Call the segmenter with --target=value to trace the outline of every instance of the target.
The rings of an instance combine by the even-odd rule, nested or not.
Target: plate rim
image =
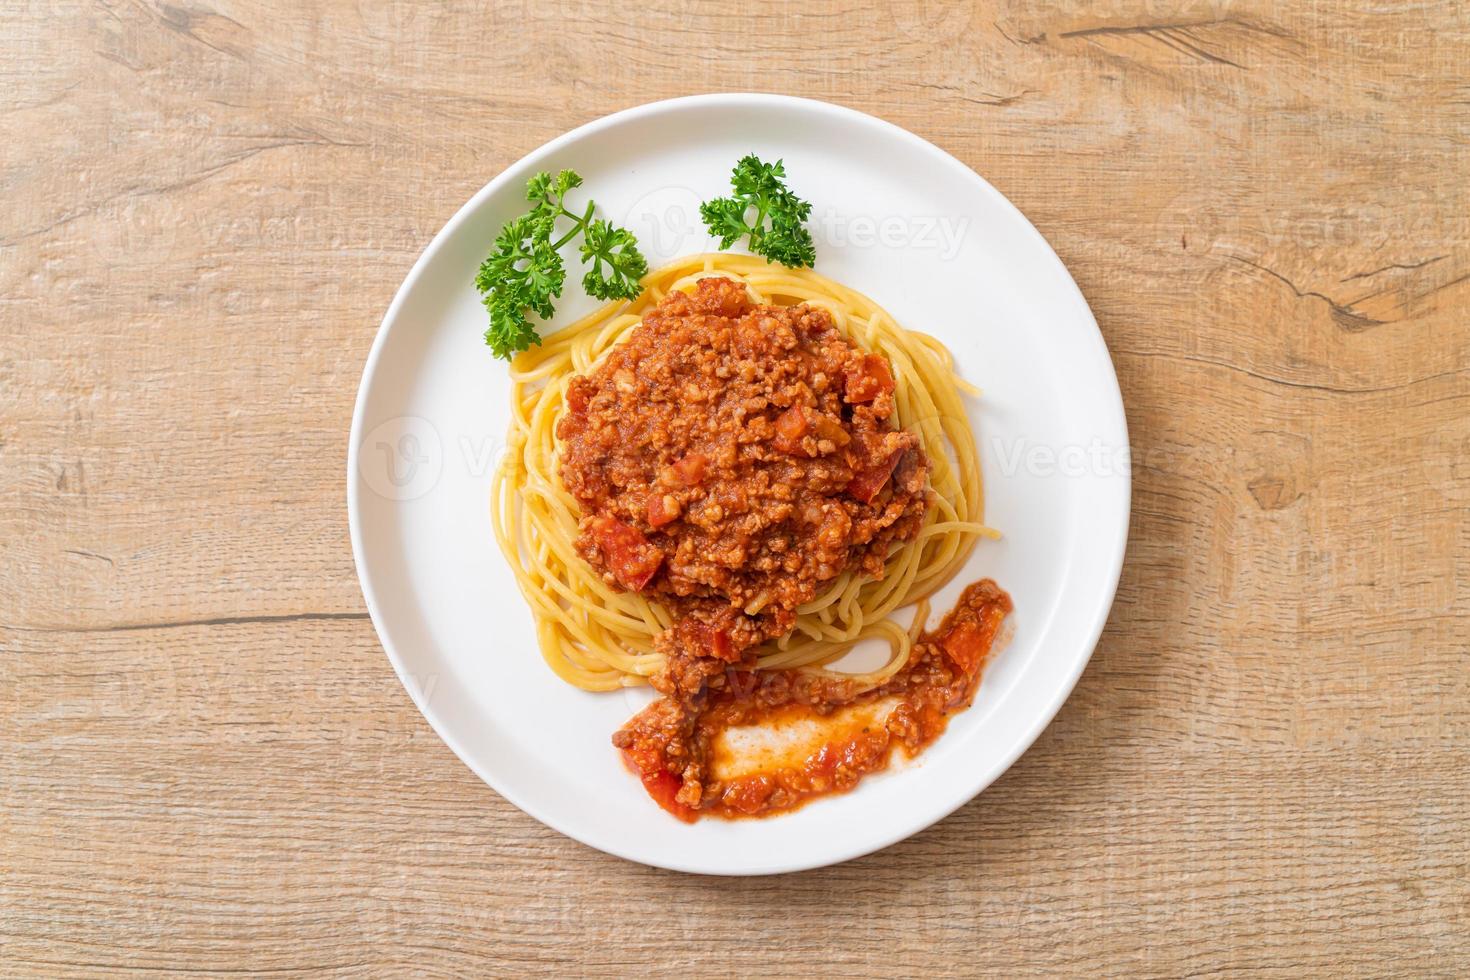
[[[771,93],[729,92],[689,95],[636,105],[590,120],[532,149],[491,178],[451,216],[423,249],[395,293],[379,325],[365,361],[353,407],[346,466],[349,534],[359,586],[377,637],[399,681],[432,730],[463,763],[490,788],[527,815],[578,843],[635,863],[686,873],[737,876],[789,873],[838,864],[884,849],[940,822],[989,788],[1033,745],[1068,700],[1094,654],[1114,602],[1125,557],[1131,517],[1132,489],[1131,443],[1115,364],[1089,304],[1067,267],[1043,235],[1015,205],[978,172],[936,144],[892,122],[851,107],[819,99]],[[1106,588],[1100,592],[1085,631],[1085,650],[1033,720],[974,786],[911,819],[898,822],[890,833],[811,860],[790,861],[767,867],[713,869],[646,857],[603,842],[593,843],[506,787],[477,763],[429,707],[418,685],[410,682],[408,666],[385,635],[378,600],[367,574],[358,486],[359,447],[365,424],[365,406],[388,335],[414,286],[454,233],[487,200],[527,168],[590,135],[641,118],[697,106],[792,108],[825,113],[862,126],[875,127],[927,154],[939,165],[960,169],[987,196],[1013,216],[1042,249],[1042,254],[1070,287],[1067,299],[1080,306],[1101,350],[1107,373],[1104,395],[1109,404],[1108,430],[1116,428],[1125,465],[1122,469],[1122,513],[1110,546]]]

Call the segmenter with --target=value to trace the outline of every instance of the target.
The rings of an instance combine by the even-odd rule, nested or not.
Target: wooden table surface
[[[807,975],[1342,973],[1465,976],[1470,964],[1470,10],[1462,1],[1370,4],[1110,0],[1083,14],[1057,2],[762,4],[522,2],[486,4],[101,2],[6,5],[0,18],[0,973],[252,972]],[[1132,531],[1118,599],[1091,666],[1050,730],[992,789],[934,828],[871,857],[801,875],[726,881],[650,870],[595,852],[537,824],[484,786],[435,736],[396,681],[363,608],[349,546],[343,493],[348,424],[363,362],[388,300],[429,238],[478,187],[516,158],[576,124],[642,101],[712,90],[765,90],[831,99],[885,117],[941,145],[995,183],[1051,240],[1093,306],[1120,376],[1134,448]]]

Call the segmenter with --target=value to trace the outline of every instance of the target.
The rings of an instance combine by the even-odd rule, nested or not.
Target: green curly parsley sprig
[[[494,250],[482,263],[474,281],[491,320],[483,338],[496,357],[506,359],[540,341],[539,333],[527,316],[528,310],[544,321],[554,315],[553,298],[561,296],[566,270],[558,250],[581,234],[580,254],[583,264],[592,263],[581,283],[588,294],[600,299],[634,299],[642,292],[641,280],[648,270],[646,260],[638,249],[635,236],[603,219],[594,219],[595,203],[590,200],[580,215],[566,208],[566,194],[583,182],[573,170],[562,170],[553,178],[549,172],[538,173],[527,182],[526,198],[532,203],[531,211],[504,224],[496,240]],[[562,217],[573,221],[572,228],[553,242],[556,224]]]
[[[815,266],[814,240],[804,224],[811,212],[811,205],[791,192],[784,183],[785,172],[783,160],[768,165],[752,154],[738,160],[730,180],[735,195],[703,202],[699,212],[709,232],[720,239],[720,249],[727,249],[739,239],[748,236],[750,251],[767,259],[794,268]],[[753,219],[746,221],[753,209]]]

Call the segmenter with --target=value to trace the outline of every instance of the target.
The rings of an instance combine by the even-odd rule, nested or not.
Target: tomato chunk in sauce
[[[900,449],[891,452],[883,459],[876,464],[857,473],[847,487],[847,493],[857,499],[867,503],[873,502],[888,482],[903,456],[904,451]]]
[[[612,576],[624,588],[634,592],[642,589],[658,570],[664,559],[664,554],[636,529],[614,518],[601,515],[591,518],[587,529],[596,549]]]
[[[846,400],[852,403],[860,403],[871,402],[881,394],[887,394],[895,391],[895,382],[886,360],[879,354],[868,354],[863,357],[862,361],[849,369],[845,376]]]

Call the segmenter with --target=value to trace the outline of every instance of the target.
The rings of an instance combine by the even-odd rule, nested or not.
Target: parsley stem
[[[559,249],[585,230],[587,226],[591,222],[595,207],[594,203],[590,202],[584,215],[578,215],[566,209],[563,203],[558,202],[558,210],[560,215],[572,219],[575,224],[573,228],[552,245],[553,250]]]

